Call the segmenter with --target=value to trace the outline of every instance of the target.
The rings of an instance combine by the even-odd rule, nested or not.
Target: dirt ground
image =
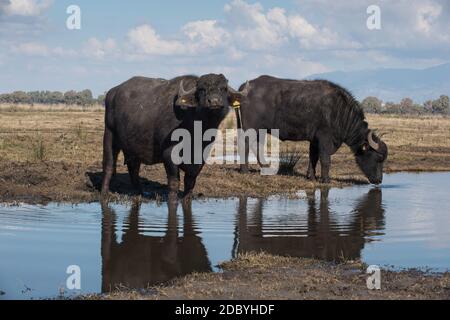
[[[40,108],[35,111],[31,108],[0,109],[0,202],[5,203],[25,202],[32,203],[44,203],[53,201],[74,203],[98,200],[101,177],[103,114],[98,108],[86,109],[74,108],[64,112],[59,108],[52,109]],[[436,117],[402,117],[369,115],[368,119],[371,127],[380,129],[389,148],[389,157],[385,167],[385,172],[409,171],[443,171],[450,170],[450,118]],[[308,143],[282,143],[281,150],[297,150],[302,154],[294,176],[261,176],[256,165],[249,174],[239,174],[237,165],[210,165],[205,167],[200,176],[195,191],[195,197],[230,197],[243,195],[257,197],[279,194],[295,197],[300,191],[321,186],[305,179],[308,159]],[[333,158],[331,186],[340,187],[357,183],[368,183],[359,171],[348,147],[344,146]],[[166,191],[166,178],[162,165],[145,166],[140,171],[146,196],[144,200],[163,199]],[[122,158],[120,156],[118,174],[112,182],[112,200],[126,201],[131,193],[130,182]],[[223,128],[232,128],[235,122],[232,114],[223,124]]]
[[[450,299],[450,273],[430,274],[416,270],[408,270],[397,272],[386,270],[381,270],[381,290],[368,290],[367,285],[367,266],[357,261],[350,261],[337,265],[316,260],[272,256],[262,253],[241,255],[235,260],[223,263],[221,267],[224,271],[220,273],[211,273],[193,274],[173,281],[163,286],[147,288],[144,292],[130,291],[117,291],[111,294],[86,296],[81,299],[109,299],[158,300],[190,299],[199,300],[211,299],[254,300],[315,300],[344,299],[348,300],[389,299],[403,300],[414,299]]]

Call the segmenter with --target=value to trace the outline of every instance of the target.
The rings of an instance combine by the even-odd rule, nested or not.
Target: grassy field
[[[0,106],[0,182],[0,201],[19,201],[32,202],[65,201],[71,202],[92,201],[98,199],[98,188],[101,177],[103,122],[103,113],[100,106],[86,108],[75,106],[65,109],[60,106]],[[450,118],[442,117],[408,117],[368,115],[370,126],[385,134],[384,139],[389,147],[389,157],[385,167],[385,172],[410,171],[441,171],[450,170]],[[314,188],[319,186],[305,179],[308,159],[308,142],[294,143],[282,143],[281,150],[299,150],[302,156],[295,170],[295,176],[261,176],[256,169],[244,176],[237,172],[237,166],[216,165],[206,166],[199,179],[196,189],[197,195],[216,197],[227,197],[239,195],[264,196],[277,193],[293,195],[300,190]],[[331,186],[344,186],[350,183],[365,183],[366,179],[360,173],[354,162],[354,158],[348,147],[343,146],[333,158]],[[143,167],[141,173],[144,190],[158,197],[164,193],[166,182],[165,173],[161,165]],[[120,155],[118,173],[111,190],[116,191],[116,199],[126,198],[130,189],[129,180]],[[235,124],[233,113],[223,122],[223,128],[231,128]]]

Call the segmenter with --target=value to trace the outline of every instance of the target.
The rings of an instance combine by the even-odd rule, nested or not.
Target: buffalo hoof
[[[168,197],[168,201],[170,202],[174,202],[178,201],[178,193],[176,192],[169,192]]]
[[[331,179],[327,177],[328,178],[322,178],[321,177],[320,182],[324,184],[329,184],[331,181]]]
[[[184,192],[182,198],[183,196],[183,200],[188,199],[192,199],[193,197],[193,192],[191,191],[187,191],[189,192]]]
[[[182,203],[185,207],[186,205],[188,206],[192,204],[192,194],[184,197],[183,196]]]
[[[144,194],[143,190],[141,189],[135,189],[130,192],[130,196],[143,196]]]
[[[249,171],[248,167],[241,167],[239,171],[241,174],[248,174],[249,172]]]

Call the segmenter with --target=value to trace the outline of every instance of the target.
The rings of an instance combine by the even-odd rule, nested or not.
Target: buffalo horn
[[[371,148],[372,148],[377,151],[378,150],[380,146],[378,142],[377,144],[373,139],[373,131],[369,131],[368,136],[368,142]]]
[[[183,81],[185,80],[181,80],[179,90],[179,96],[181,97],[188,96],[192,94],[196,91],[196,89],[195,87],[192,89],[188,91],[187,91],[184,89],[184,85]]]

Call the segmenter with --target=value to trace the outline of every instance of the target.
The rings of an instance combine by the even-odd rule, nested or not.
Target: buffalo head
[[[182,80],[179,87],[178,98],[175,104],[183,108],[195,107],[211,109],[218,109],[227,107],[234,103],[239,102],[248,94],[249,88],[249,83],[243,90],[239,92],[231,88],[228,84],[228,80],[222,74],[218,75],[214,74],[207,74],[209,75],[204,75],[198,78],[195,85],[189,88],[185,88],[185,82]]]
[[[362,145],[356,154],[356,161],[358,165],[363,172],[372,184],[381,184],[383,177],[383,165],[388,155],[388,149],[386,144],[378,137],[372,132],[374,131],[369,131],[368,133],[366,142]]]

